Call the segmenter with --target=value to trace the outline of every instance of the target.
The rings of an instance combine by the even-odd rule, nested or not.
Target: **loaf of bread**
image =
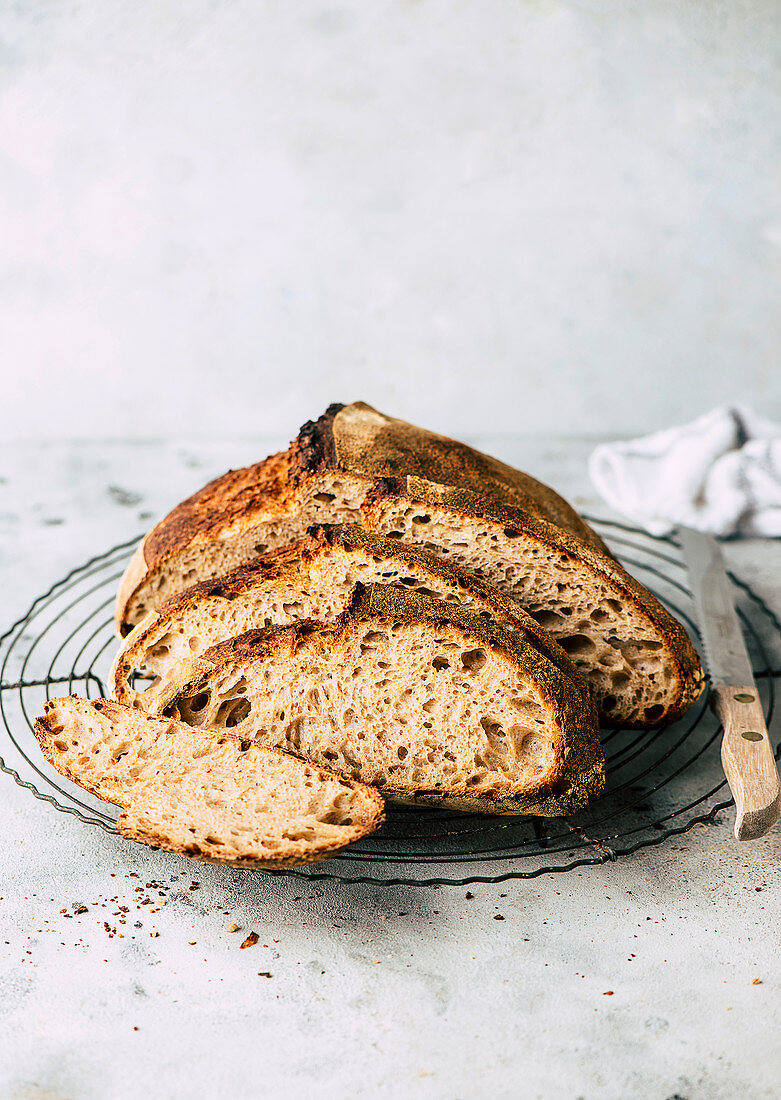
[[[170,719],[149,716],[113,702],[70,697],[50,701],[34,727],[43,755],[61,774],[103,800],[123,808],[116,827],[126,837],[209,862],[274,869],[323,860],[376,829],[383,821],[383,800],[377,792],[355,781],[338,777],[331,771],[251,741],[243,742],[224,731],[194,730]]]
[[[389,799],[492,813],[524,813],[553,816],[570,813],[601,792],[604,781],[604,759],[593,702],[584,683],[567,679],[522,631],[508,629],[470,609],[395,585],[356,586],[350,607],[332,624],[303,620],[286,627],[271,627],[225,641],[202,655],[195,678],[185,671],[166,712],[197,729],[231,729],[237,736],[289,751],[313,764],[328,766],[344,777],[374,785]]]
[[[645,727],[671,722],[686,711],[703,687],[703,671],[686,632],[656,598],[622,569],[590,528],[558,495],[522,473],[460,444],[387,417],[360,403],[331,407],[321,420],[305,425],[290,449],[257,465],[225,475],[182,503],[147,535],[124,576],[117,604],[117,627],[123,635],[173,595],[196,582],[225,573],[265,551],[300,539],[311,524],[358,522],[371,531],[421,547],[477,573],[525,608],[564,647],[593,690],[603,725]]]
[[[464,606],[492,618],[509,629],[521,630],[567,679],[579,678],[568,656],[518,603],[471,573],[426,550],[370,533],[356,525],[314,527],[307,538],[252,559],[223,577],[203,581],[168,600],[157,612],[151,612],[126,638],[117,655],[110,678],[117,701],[157,714],[164,709],[173,679],[180,676],[183,664],[194,660],[217,643],[252,630],[308,618],[331,622],[345,610],[357,582],[396,584]]]

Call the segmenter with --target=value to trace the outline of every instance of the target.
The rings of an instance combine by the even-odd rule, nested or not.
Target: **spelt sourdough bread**
[[[116,657],[110,678],[117,701],[157,714],[165,707],[173,678],[179,676],[183,662],[193,661],[215,644],[250,630],[311,618],[331,622],[345,610],[356,582],[396,584],[450,601],[493,618],[509,629],[519,629],[569,680],[579,677],[566,654],[518,603],[474,575],[424,549],[409,546],[396,539],[378,537],[355,525],[314,527],[307,538],[252,559],[223,577],[203,581],[170,599],[131,631]],[[136,674],[141,674],[142,691],[136,687]]]
[[[377,412],[361,401],[346,406],[333,404],[319,420],[305,424],[289,449],[250,467],[226,473],[180,504],[144,538],[121,583],[116,610],[116,628],[122,636],[175,592],[208,577],[222,574],[257,554],[300,538],[311,524],[359,521],[362,501],[376,478],[418,476],[436,484],[468,488],[499,504],[511,504],[563,528],[606,554],[607,549],[597,535],[558,494],[529,476],[467,446]]]
[[[191,726],[207,729],[230,729],[238,736],[291,752],[316,765],[329,766],[342,776],[377,786],[388,799],[492,813],[525,813],[553,816],[572,812],[600,793],[604,782],[604,760],[593,703],[584,683],[566,679],[521,630],[510,630],[468,608],[393,585],[358,586],[347,610],[333,624],[302,620],[287,627],[271,627],[220,643],[201,657],[201,673],[190,679],[185,671],[168,712]]]
[[[359,521],[372,531],[422,547],[476,572],[528,610],[565,648],[594,691],[603,725],[645,727],[675,721],[702,691],[702,669],[685,630],[654,597],[623,570],[560,498],[518,473],[519,482],[507,488],[515,472],[492,460],[446,441],[384,417],[365,406],[356,405],[330,412],[314,424],[306,425],[290,450],[255,466],[225,475],[179,506],[147,536],[124,576],[118,601],[117,622],[121,633],[189,584],[224,573],[268,549],[301,539],[311,523]],[[493,497],[418,476],[373,479],[354,471],[359,439],[369,453],[366,461],[371,472],[413,464],[435,466],[439,477],[455,479],[460,468],[448,455],[460,454],[466,482],[493,485]],[[380,421],[375,433],[345,430],[356,416],[361,423]],[[522,505],[498,502],[500,473],[505,480],[506,500],[527,494]]]
[[[43,755],[62,775],[104,800],[123,808],[116,827],[126,837],[205,861],[274,869],[327,859],[345,846],[375,830],[383,821],[383,799],[368,787],[255,742],[242,742],[224,731],[194,730],[170,719],[149,716],[110,701],[70,697],[50,701],[34,727]]]

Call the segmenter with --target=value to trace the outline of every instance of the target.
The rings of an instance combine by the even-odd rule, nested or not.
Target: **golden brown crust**
[[[144,559],[148,570],[155,568],[177,551],[195,542],[210,539],[240,520],[261,510],[268,511],[277,503],[279,513],[284,512],[284,502],[290,490],[290,450],[272,455],[249,467],[231,471],[209,483],[180,504],[149,532],[144,542]]]
[[[231,471],[214,480],[180,504],[149,532],[144,545],[144,562],[150,571],[181,549],[204,538],[212,538],[240,521],[259,512],[284,514],[286,502],[307,478],[329,471],[347,472],[371,482],[377,477],[416,476],[448,486],[465,486],[498,503],[507,501],[558,524],[608,552],[599,537],[556,492],[522,472],[458,442],[379,413],[361,401],[348,406],[332,405],[320,419],[306,423],[289,448],[247,468]]]
[[[215,668],[223,672],[232,664],[246,660],[259,661],[271,655],[291,655],[310,638],[325,651],[336,651],[357,623],[397,621],[418,622],[424,620],[448,626],[489,647],[500,647],[514,665],[537,685],[563,735],[551,773],[545,780],[530,784],[527,790],[511,799],[499,793],[485,792],[476,800],[466,792],[446,797],[440,792],[420,791],[411,801],[493,813],[531,813],[553,817],[572,812],[600,794],[604,784],[604,759],[595,707],[590,692],[582,680],[563,681],[560,671],[520,632],[511,631],[464,608],[417,592],[384,585],[358,586],[346,611],[333,623],[325,624],[306,619],[284,626],[255,630],[225,641],[206,651],[199,660],[213,667],[180,683],[165,712],[176,713],[177,700],[203,690]],[[398,792],[384,788],[384,796],[393,799],[401,797]]]
[[[406,498],[410,501],[441,505],[451,511],[482,520],[488,520],[535,539],[556,553],[568,555],[602,577],[618,590],[618,594],[649,620],[665,646],[674,670],[678,687],[677,694],[669,704],[663,717],[664,722],[673,722],[684,713],[701,694],[704,684],[704,673],[698,656],[685,629],[649,591],[634,578],[611,556],[603,555],[570,533],[519,508],[489,501],[468,490],[433,484],[421,478],[379,479],[367,495],[363,507],[365,522],[372,528],[374,510],[381,506],[384,499]]]
[[[320,418],[303,425],[296,440],[291,445],[291,476],[296,483],[310,476],[338,470],[371,480],[387,477],[419,477],[444,486],[461,486],[497,503],[510,503],[557,524],[607,553],[607,548],[596,533],[558,493],[527,474],[460,442],[385,415],[360,400],[349,405],[332,404]]]

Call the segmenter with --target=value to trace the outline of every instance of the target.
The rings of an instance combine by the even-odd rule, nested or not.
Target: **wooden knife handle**
[[[771,746],[759,696],[755,687],[720,686],[712,688],[710,697],[711,705],[724,727],[721,756],[723,766],[736,806],[735,836],[739,841],[761,838],[781,817],[781,782]]]

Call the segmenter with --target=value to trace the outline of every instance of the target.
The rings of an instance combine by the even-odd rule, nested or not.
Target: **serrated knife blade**
[[[753,672],[735,607],[732,585],[726,572],[723,556],[717,542],[711,536],[686,527],[679,527],[679,535],[689,575],[691,589],[704,648],[706,661],[713,683],[750,685],[754,683]]]
[[[724,726],[721,754],[722,762],[736,805],[735,837],[740,840],[756,839],[768,831],[781,816],[781,785],[751,664],[735,607],[733,589],[726,571],[720,547],[710,535],[680,526],[678,534],[689,574],[691,589],[711,680],[710,704]]]

